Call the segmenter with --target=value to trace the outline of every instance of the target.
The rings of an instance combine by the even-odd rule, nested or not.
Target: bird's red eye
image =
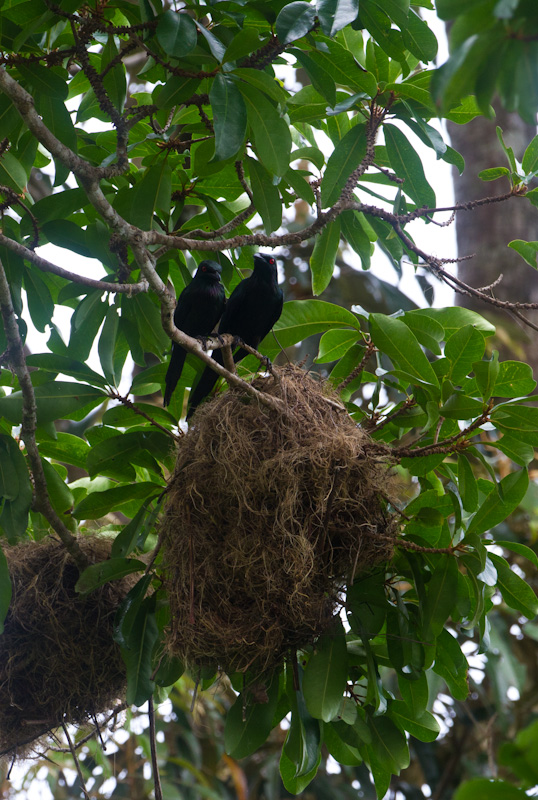
[[[207,271],[207,267],[205,266],[203,266],[202,269],[203,272],[206,272]]]
[[[270,258],[269,264],[273,265],[275,264],[275,260],[274,258]]]

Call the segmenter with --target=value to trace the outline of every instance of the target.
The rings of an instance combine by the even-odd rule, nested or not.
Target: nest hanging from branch
[[[22,759],[38,746],[40,737],[62,724],[81,724],[112,708],[125,693],[126,673],[119,647],[112,639],[116,609],[133,583],[132,577],[107,584],[86,595],[78,594],[74,589],[80,573],[61,543],[49,537],[39,542],[23,543],[5,549],[12,585],[13,594],[3,633],[0,637],[0,754]],[[111,540],[97,536],[79,536],[78,543],[92,564],[110,557]]]
[[[251,669],[259,673],[276,665],[291,650],[304,647],[326,628],[340,603],[340,593],[355,575],[391,559],[398,522],[386,508],[391,483],[387,447],[374,441],[351,420],[327,386],[295,367],[276,370],[276,377],[256,378],[254,387],[283,401],[284,411],[263,406],[236,390],[228,390],[198,409],[188,434],[179,441],[176,469],[170,483],[161,533],[171,612],[168,647],[192,668],[210,664],[231,673]]]

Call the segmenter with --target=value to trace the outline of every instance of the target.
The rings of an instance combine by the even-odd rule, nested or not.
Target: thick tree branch
[[[90,288],[113,293],[124,293],[130,295],[134,295],[143,292],[147,292],[148,284],[145,280],[132,284],[118,283],[118,284],[97,279],[92,279],[66,270],[41,257],[32,250],[0,233],[0,244],[36,266],[43,272],[49,272],[70,281]]]
[[[2,263],[0,261],[0,306],[8,347],[10,363],[18,379],[22,394],[22,416],[21,437],[25,444],[34,485],[34,502],[33,507],[45,517],[81,571],[89,564],[88,560],[82,551],[77,541],[53,508],[49,497],[46,480],[35,437],[37,422],[37,409],[34,391],[25,359],[23,346],[11,298],[10,290]]]

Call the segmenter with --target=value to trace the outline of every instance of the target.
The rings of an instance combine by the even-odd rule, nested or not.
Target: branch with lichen
[[[22,415],[21,438],[25,445],[33,481],[34,497],[33,508],[42,514],[58,536],[80,570],[84,570],[88,565],[88,560],[82,551],[77,541],[53,508],[48,492],[46,479],[36,441],[37,409],[34,390],[24,355],[24,351],[5,271],[0,261],[0,306],[8,347],[9,362],[18,379],[22,395]]]

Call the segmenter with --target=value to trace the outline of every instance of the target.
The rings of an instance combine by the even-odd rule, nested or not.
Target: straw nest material
[[[87,595],[79,595],[74,588],[80,573],[65,549],[57,540],[48,538],[36,543],[23,543],[5,549],[12,585],[12,598],[3,633],[0,637],[0,754],[22,759],[39,744],[38,738],[63,723],[82,723],[102,712],[111,709],[125,692],[126,675],[119,647],[112,639],[115,611],[132,583],[128,580],[117,581],[106,585]],[[104,560],[110,556],[111,540],[95,536],[79,536],[78,541],[82,550],[92,563]]]
[[[326,629],[341,602],[341,590],[356,575],[392,558],[396,522],[386,507],[391,484],[385,447],[372,439],[353,422],[327,386],[298,368],[288,367],[269,377],[255,379],[254,387],[282,401],[282,411],[270,408],[238,390],[228,390],[197,409],[188,434],[179,441],[176,469],[169,486],[167,505],[161,532],[171,612],[168,648],[191,668],[213,665],[227,672],[268,670],[280,662],[288,652],[305,646]]]

